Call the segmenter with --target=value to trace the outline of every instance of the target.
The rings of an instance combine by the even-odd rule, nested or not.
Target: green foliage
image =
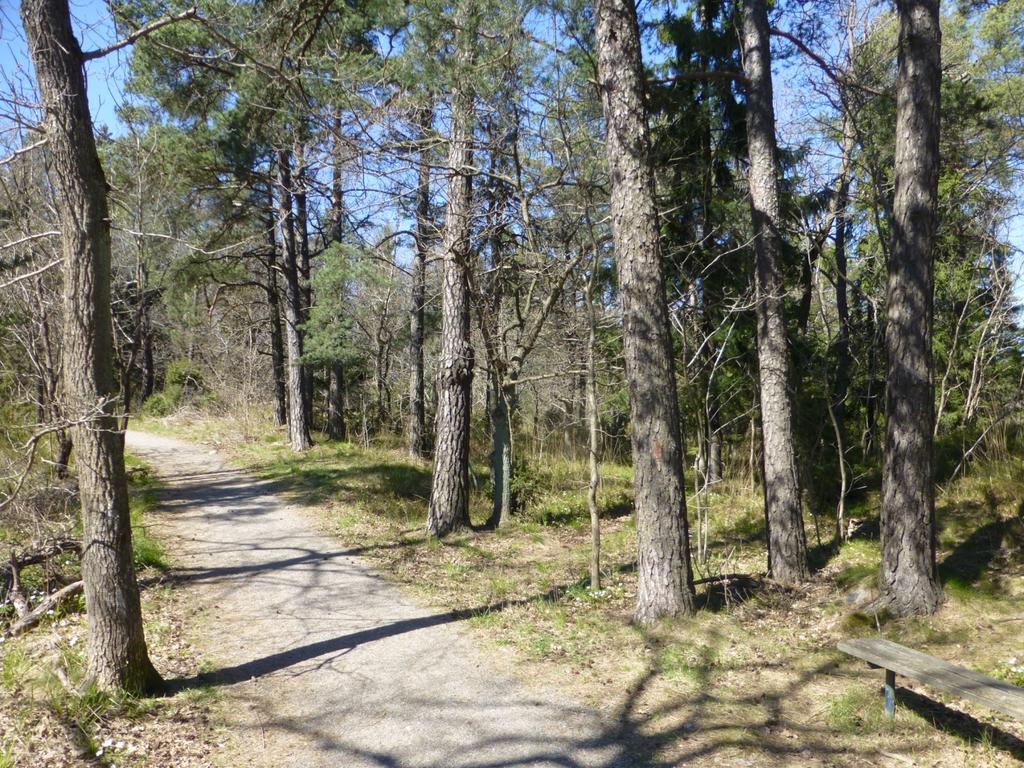
[[[204,391],[203,375],[198,365],[192,360],[180,358],[169,362],[165,373],[163,390],[150,396],[143,405],[143,415],[151,417],[161,417],[169,415],[182,406],[200,397]]]
[[[319,299],[311,309],[309,320],[306,325],[305,358],[311,362],[321,364],[341,363],[346,369],[364,365],[366,352],[352,341],[352,314],[350,304],[356,291],[356,284],[368,271],[363,260],[367,254],[356,248],[342,243],[333,242],[323,252],[322,265],[313,278],[313,287]]]

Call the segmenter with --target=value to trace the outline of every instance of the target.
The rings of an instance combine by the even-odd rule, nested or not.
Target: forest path
[[[296,768],[386,766],[395,768],[421,766],[491,768],[521,766],[601,767],[630,766],[613,728],[592,713],[553,693],[537,694],[500,675],[454,624],[455,617],[418,606],[333,540],[316,532],[302,512],[274,495],[271,484],[238,471],[208,448],[149,433],[128,432],[127,450],[149,462],[166,485],[150,528],[165,544],[173,561],[172,573],[195,604],[210,612],[197,640],[203,655],[215,663],[216,669],[175,686],[216,685],[226,690],[226,724],[245,753],[230,756],[228,765],[269,765]]]

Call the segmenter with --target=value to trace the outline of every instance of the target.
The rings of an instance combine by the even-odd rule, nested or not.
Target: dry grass
[[[218,742],[227,736],[218,732],[211,715],[218,701],[211,689],[198,689],[172,696],[138,698],[107,695],[83,684],[86,636],[84,606],[80,599],[68,605],[30,633],[0,644],[0,768],[19,766],[38,768],[64,768],[101,765],[196,768],[212,768]],[[147,534],[146,517],[155,502],[154,485],[144,470],[133,472],[132,511],[136,564],[139,570],[148,647],[155,666],[168,679],[193,675],[202,668],[202,657],[190,640],[189,627],[195,624],[195,612],[178,593],[164,583],[163,575],[168,563],[159,542]],[[29,582],[37,576],[35,567],[25,570]]]
[[[231,422],[205,421],[202,438],[228,450],[239,464],[275,481],[326,530],[363,554],[374,567],[430,604],[459,612],[480,642],[494,650],[495,659],[529,682],[567,690],[614,721],[640,763],[662,767],[700,758],[735,765],[866,765],[1003,766],[1024,761],[1024,727],[993,712],[918,689],[902,694],[894,723],[883,719],[879,675],[834,651],[839,639],[882,631],[887,637],[981,671],[1022,683],[1009,658],[1024,664],[1020,599],[1024,594],[1024,527],[1019,506],[1024,493],[1024,469],[1008,464],[960,481],[940,496],[940,562],[949,600],[938,617],[900,621],[852,612],[846,598],[872,589],[879,556],[870,498],[863,502],[861,536],[839,548],[815,547],[815,580],[802,591],[785,592],[756,578],[765,568],[759,499],[745,487],[725,485],[711,500],[711,561],[699,565],[702,574],[747,573],[753,578],[702,589],[700,614],[642,630],[629,622],[635,596],[634,556],[635,528],[621,500],[629,469],[610,467],[603,527],[605,590],[592,594],[586,584],[590,534],[579,499],[584,467],[547,459],[542,480],[531,489],[532,506],[505,531],[467,531],[437,543],[422,532],[430,468],[392,451],[323,443],[300,457],[292,455],[275,432],[260,428],[242,436]],[[483,487],[473,500],[473,520],[486,519],[487,503]],[[193,428],[170,422],[162,428],[182,434]]]

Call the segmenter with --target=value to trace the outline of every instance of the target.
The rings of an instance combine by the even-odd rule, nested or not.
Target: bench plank
[[[943,691],[977,703],[1024,721],[1024,690],[1007,682],[967,669],[878,637],[846,640],[839,643],[839,650],[883,669],[890,670],[901,676],[910,678]]]

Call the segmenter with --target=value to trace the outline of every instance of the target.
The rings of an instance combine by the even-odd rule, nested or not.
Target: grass
[[[206,712],[218,702],[215,691],[209,688],[196,688],[172,697],[136,697],[102,691],[86,681],[84,601],[80,598],[64,605],[32,632],[3,642],[0,660],[0,758],[0,765],[30,765],[46,768],[71,765],[112,765],[137,767],[178,764],[180,756],[191,758],[212,751],[213,736],[206,724]],[[135,563],[145,588],[142,593],[147,645],[157,667],[171,677],[192,675],[197,665],[195,654],[183,636],[182,616],[187,612],[180,596],[158,578],[169,565],[168,556],[148,527],[160,487],[147,466],[128,458],[130,503]],[[41,589],[46,577],[41,567],[25,568],[25,583]],[[61,565],[70,572],[64,578],[75,578],[78,560],[70,555]],[[180,763],[198,766],[198,761]]]
[[[839,732],[849,736],[860,736],[873,735],[886,731],[891,731],[894,725],[885,718],[884,705],[877,691],[861,685],[853,685],[850,689],[834,698],[828,706],[827,719],[828,724]]]
[[[394,450],[321,442],[300,457],[291,453],[278,432],[265,427],[240,429],[231,420],[205,420],[199,427],[202,439],[229,451],[236,463],[275,483],[288,502],[309,507],[324,530],[358,551],[379,571],[432,606],[464,612],[483,646],[499,647],[524,679],[566,691],[623,725],[623,737],[635,741],[638,763],[745,759],[759,765],[878,763],[879,751],[913,755],[933,764],[999,765],[1024,757],[1022,748],[1004,738],[984,744],[956,719],[959,708],[1024,742],[1024,729],[960,701],[926,711],[903,701],[895,725],[884,724],[878,676],[835,652],[842,637],[877,633],[967,666],[1005,676],[1017,674],[1004,660],[1024,656],[1020,641],[1019,606],[1024,593],[1024,532],[1020,506],[1024,493],[1024,470],[1017,463],[981,468],[943,489],[939,496],[939,564],[949,601],[938,617],[900,621],[850,610],[847,594],[870,594],[876,587],[879,562],[877,494],[863,493],[850,513],[861,521],[854,539],[832,548],[830,520],[821,520],[814,582],[794,593],[757,581],[740,589],[709,588],[700,598],[709,608],[697,616],[640,629],[630,621],[636,597],[635,544],[629,466],[605,466],[602,505],[603,590],[594,594],[586,583],[590,548],[584,465],[556,457],[530,458],[520,470],[519,489],[526,506],[506,530],[466,530],[437,543],[422,532],[431,468]],[[732,573],[759,574],[766,568],[761,493],[738,481],[727,481],[708,494],[711,559],[694,564],[698,576]],[[471,520],[480,525],[489,516],[488,483],[483,465],[473,464],[477,487],[471,498]],[[190,436],[191,429],[164,422],[160,429]],[[810,519],[807,534],[817,544]]]
[[[160,485],[148,465],[130,456],[126,456],[126,465],[129,470],[129,480],[131,489],[130,502],[130,512],[134,561],[137,569],[152,568],[163,571],[169,568],[163,547],[159,541],[150,534],[146,519],[157,506]]]

